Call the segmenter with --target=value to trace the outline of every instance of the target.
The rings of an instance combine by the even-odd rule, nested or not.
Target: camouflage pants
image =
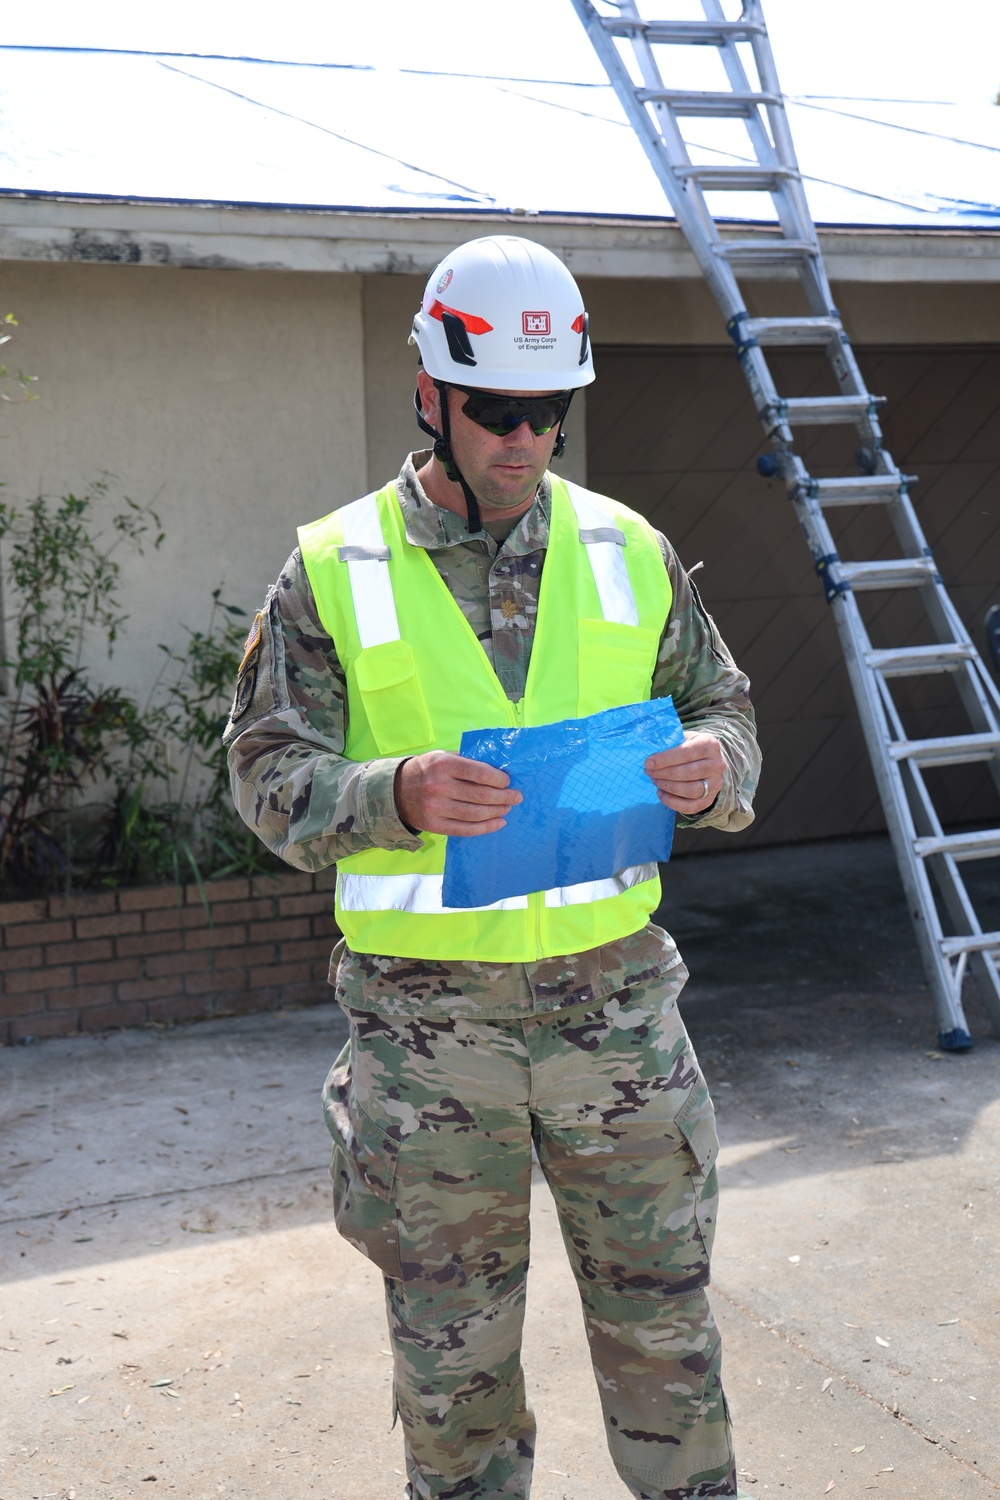
[[[581,1300],[612,1458],[630,1493],[640,1500],[695,1500],[736,1494],[730,1427],[720,1376],[720,1340],[706,1297],[717,1198],[715,1113],[675,1003],[685,973],[681,967],[667,980],[613,997],[602,1005],[509,1021],[390,1017],[350,1010],[350,1039],[328,1077],[323,1101],[333,1140],[334,1206],[339,1230],[384,1272],[398,1414],[404,1427],[409,1493],[417,1500],[527,1500],[535,1432],[519,1360],[528,1255],[528,1215],[532,1141],[555,1201]]]

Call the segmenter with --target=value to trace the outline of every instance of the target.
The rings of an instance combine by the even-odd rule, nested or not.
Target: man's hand
[[[404,822],[417,830],[453,836],[471,836],[494,832],[505,826],[505,816],[511,806],[523,801],[521,792],[509,790],[508,773],[483,763],[441,751],[433,751],[407,759],[395,774],[395,796],[397,811]]]
[[[708,809],[719,794],[725,768],[723,753],[718,740],[709,733],[686,733],[683,744],[649,757],[643,767],[658,789],[659,800],[666,806],[683,815],[694,816]]]

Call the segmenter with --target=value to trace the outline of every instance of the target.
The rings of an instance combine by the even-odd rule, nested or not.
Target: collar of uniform
[[[472,543],[494,554],[500,548],[484,529],[470,535],[464,518],[433,503],[427,496],[417,476],[417,471],[431,456],[428,449],[411,453],[404,464],[397,482],[397,493],[404,520],[406,539],[412,545],[432,550]],[[547,472],[541,480],[533,503],[506,539],[504,546],[508,552],[522,555],[539,551],[547,546],[551,495],[551,486]]]

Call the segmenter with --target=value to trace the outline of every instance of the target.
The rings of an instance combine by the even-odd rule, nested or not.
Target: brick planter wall
[[[267,1010],[286,1004],[307,1004],[333,998],[326,980],[330,952],[337,937],[333,913],[333,870],[316,875],[292,873],[206,882],[211,921],[196,887],[156,886],[0,904],[0,1044],[147,1023],[199,1019],[212,1015]]]

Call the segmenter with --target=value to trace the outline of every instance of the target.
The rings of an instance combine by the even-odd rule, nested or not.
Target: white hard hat
[[[414,319],[410,341],[418,346],[424,368],[435,379],[485,389],[517,391],[570,390],[594,381],[587,317],[580,292],[568,268],[552,252],[527,239],[510,235],[497,235],[468,241],[444,258],[429,278],[420,308]]]

